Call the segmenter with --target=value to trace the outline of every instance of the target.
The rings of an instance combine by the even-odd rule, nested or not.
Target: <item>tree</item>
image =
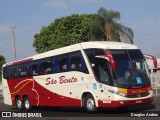
[[[92,20],[94,20],[96,15],[92,14],[86,15],[88,14],[79,15],[75,14],[70,16],[59,18],[61,19],[57,19],[48,26],[42,27],[40,33],[36,34],[34,37],[34,41],[33,45],[36,49],[36,52],[40,53],[58,48],[66,46],[73,44],[82,42],[89,41],[91,38],[90,28],[89,25]]]
[[[132,29],[122,25],[122,24],[115,22],[120,19],[120,13],[116,11],[108,11],[108,10],[104,8],[100,8],[98,12],[98,14],[86,14],[80,15],[74,14],[70,16],[64,17],[57,19],[50,24],[50,25],[42,27],[41,32],[36,34],[35,33],[33,46],[36,48],[36,52],[40,53],[44,52],[58,48],[70,45],[77,43],[88,41],[98,41],[96,40],[103,41],[101,40],[110,41],[120,41],[124,40],[120,38],[126,38],[131,42],[129,43],[133,43],[133,33]]]
[[[4,56],[0,55],[0,82],[2,79],[1,80],[2,77],[2,67],[5,62],[5,60]]]
[[[97,16],[95,20],[92,24],[91,31],[94,33],[92,37],[93,37],[93,39],[103,40],[108,41],[122,41],[121,38],[121,37],[124,38],[124,37],[128,39],[129,39],[130,43],[133,43],[133,33],[132,29],[122,25],[122,24],[115,22],[120,19],[120,13],[116,11],[111,11],[113,10],[108,11],[108,10],[102,7],[98,10],[98,12]]]

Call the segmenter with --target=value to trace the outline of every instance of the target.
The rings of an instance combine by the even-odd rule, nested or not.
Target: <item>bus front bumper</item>
[[[106,108],[114,108],[123,107],[136,105],[143,104],[147,104],[152,103],[153,99],[153,97],[149,98],[148,98],[136,100],[126,100],[112,101],[108,102],[104,101],[98,101],[98,103],[99,107]]]

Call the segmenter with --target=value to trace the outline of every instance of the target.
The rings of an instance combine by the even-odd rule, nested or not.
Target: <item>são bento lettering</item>
[[[61,76],[60,75],[59,80],[55,80],[54,78],[48,77],[46,80],[46,85],[53,84],[57,84],[59,81],[60,84],[73,83],[77,82],[78,81],[77,78],[74,77],[74,76],[70,78],[66,78],[65,76]]]

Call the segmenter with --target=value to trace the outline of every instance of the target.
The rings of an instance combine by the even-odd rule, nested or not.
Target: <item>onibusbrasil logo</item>
[[[2,117],[9,117],[7,118],[12,117],[23,117],[21,118],[26,117],[34,117],[32,118],[37,117],[42,117],[42,114],[40,113],[26,113],[12,112],[2,112],[1,118]]]

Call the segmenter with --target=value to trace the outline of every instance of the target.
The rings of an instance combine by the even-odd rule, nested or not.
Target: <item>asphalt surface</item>
[[[129,117],[134,113],[140,114],[141,113],[145,113],[146,115],[146,112],[151,113],[155,113],[159,114],[159,118],[160,116],[160,97],[158,96],[159,97],[155,97],[153,103],[145,105],[132,106],[132,107],[120,109],[99,109],[99,111],[98,112],[93,114],[89,113],[87,113],[84,109],[80,108],[73,108],[51,107],[37,107],[35,108],[31,111],[28,112],[32,113],[39,113],[44,117]],[[0,106],[0,114],[3,111],[20,112],[15,108],[11,106],[5,105],[4,105],[2,100],[1,99]],[[23,112],[27,112],[28,111],[21,111]]]
[[[99,111],[98,112],[93,114],[94,113],[87,113],[84,109],[80,108],[73,108],[51,107],[37,107],[35,108],[31,111],[28,112],[30,113],[37,113],[43,117],[72,117],[70,118],[77,117],[93,117],[98,119],[100,117],[117,117],[115,118],[124,117],[132,117],[132,115],[137,114],[139,115],[145,113],[143,114],[149,113],[154,114],[158,114],[158,117],[160,117],[160,98],[159,89],[158,92],[157,97],[155,93],[154,95],[154,99],[153,103],[145,105],[131,106],[133,107],[118,109],[99,109]],[[2,116],[2,112],[4,112],[8,111],[13,113],[14,112],[18,113],[20,112],[15,108],[13,107],[8,105],[4,105],[2,98],[2,95],[0,95],[0,117]],[[23,113],[28,113],[27,111],[23,111],[19,113]],[[63,119],[50,119],[53,120],[65,120]]]
[[[93,114],[87,113],[84,109],[80,108],[63,108],[47,107],[43,107],[35,108],[31,111],[28,112],[35,113],[41,113],[41,116],[46,117],[130,117],[131,115],[131,113],[148,112],[151,112],[156,113],[158,110],[160,114],[160,105],[150,104],[148,105],[141,105],[132,107],[125,109],[100,109],[97,113]],[[0,105],[0,111],[7,111],[18,112],[16,108],[12,108],[11,106],[4,105],[2,102]],[[27,111],[22,111],[25,112]]]

